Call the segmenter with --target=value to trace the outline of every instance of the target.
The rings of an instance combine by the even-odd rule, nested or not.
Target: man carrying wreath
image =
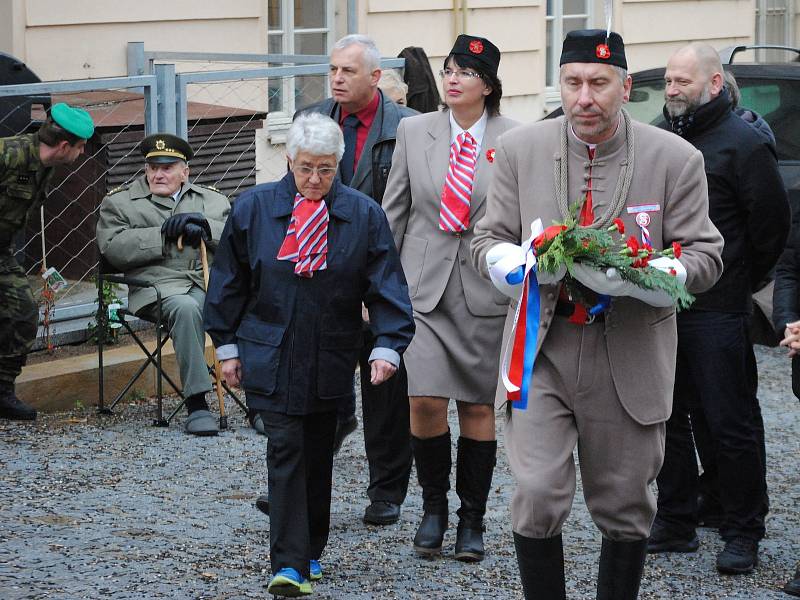
[[[522,285],[509,290],[522,305],[512,341],[510,372],[521,373],[521,389],[510,394],[505,433],[509,461],[517,483],[511,505],[516,552],[526,598],[566,598],[561,530],[571,508],[575,487],[573,449],[577,445],[586,505],[603,536],[597,587],[597,599],[636,599],[646,554],[646,543],[657,505],[650,489],[664,458],[665,421],[670,416],[677,344],[675,308],[668,293],[639,287],[607,270],[575,263],[569,273],[588,290],[586,296],[610,297],[607,309],[595,315],[562,288],[563,268],[554,273],[531,271]],[[650,263],[677,276],[691,293],[708,289],[721,274],[722,238],[708,217],[708,195],[702,155],[688,143],[653,127],[634,122],[622,108],[631,89],[622,37],[606,30],[571,31],[565,39],[561,56],[560,87],[565,116],[519,127],[501,136],[496,146],[495,169],[484,216],[476,225],[472,252],[475,265],[488,278],[490,266],[517,255],[523,265],[526,257],[519,246],[531,236],[531,224],[540,219],[545,226],[568,219],[573,203],[583,198],[577,219],[585,228],[606,229],[619,219],[627,232],[652,249],[681,244],[680,257],[662,257]],[[506,290],[513,279],[495,283]]]

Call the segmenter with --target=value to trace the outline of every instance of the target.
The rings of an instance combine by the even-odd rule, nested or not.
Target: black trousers
[[[374,340],[368,330],[365,334],[365,343],[359,358],[365,447],[369,466],[370,481],[367,493],[371,501],[386,501],[402,505],[407,493],[412,463],[412,455],[410,441],[410,416],[405,365],[402,360],[396,373],[387,381],[377,387],[371,384],[369,357],[373,348]],[[342,421],[355,413],[354,397],[352,402],[341,404],[338,419]]]
[[[693,433],[708,464],[715,466],[717,486],[724,519],[720,532],[724,539],[742,535],[759,541],[764,535],[764,520],[767,495],[763,440],[763,425],[756,395],[755,365],[752,346],[747,335],[747,315],[701,311],[689,311],[678,315],[678,356],[672,415],[667,423],[665,461],[657,480],[659,493],[657,518],[678,533],[689,534],[697,525],[698,472]]]
[[[268,484],[270,507],[270,560],[273,574],[286,567],[294,568],[305,577],[309,578],[309,561],[320,559],[329,535],[333,450],[336,422],[333,412],[316,413],[303,416],[296,416],[260,410],[268,439],[267,456]]]

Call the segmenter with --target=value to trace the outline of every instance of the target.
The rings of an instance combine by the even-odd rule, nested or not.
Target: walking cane
[[[220,415],[219,424],[219,428],[223,430],[227,429],[227,416],[225,410],[224,392],[222,385],[222,380],[221,367],[216,355],[215,349],[212,343],[211,350],[213,357],[215,388],[218,399]],[[209,271],[206,247],[204,240],[201,237],[200,244],[200,252],[204,284],[204,291],[207,292],[209,280]],[[183,235],[178,238],[177,244],[178,250],[182,252],[183,246]]]

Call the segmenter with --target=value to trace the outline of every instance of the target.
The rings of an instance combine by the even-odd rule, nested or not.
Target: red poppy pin
[[[469,50],[474,54],[480,54],[484,51],[484,46],[480,40],[472,40],[469,44]]]
[[[486,157],[489,163],[493,163],[495,156],[495,150],[494,148],[490,148],[486,153]]]
[[[611,54],[609,47],[605,44],[598,44],[596,47],[596,56],[601,59],[606,60],[610,58]]]

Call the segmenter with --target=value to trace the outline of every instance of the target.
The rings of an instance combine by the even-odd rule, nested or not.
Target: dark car
[[[800,49],[770,46],[737,46],[721,50],[720,54],[725,70],[731,72],[735,77],[741,92],[740,106],[756,112],[766,120],[775,135],[780,170],[788,191],[795,219],[800,219],[800,61]],[[664,103],[664,79],[665,67],[631,73],[633,84],[629,102],[625,107],[634,119],[655,125],[663,122],[662,110]],[[733,63],[735,56],[747,51],[767,51],[773,56],[785,55],[789,62]],[[561,108],[545,117],[551,118],[562,114]]]

